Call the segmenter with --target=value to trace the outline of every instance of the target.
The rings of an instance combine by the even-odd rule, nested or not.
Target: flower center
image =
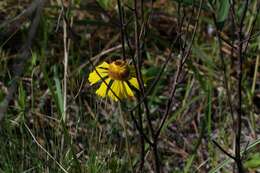
[[[128,64],[123,60],[116,60],[109,64],[108,73],[109,77],[114,80],[128,80],[130,75],[130,70]]]

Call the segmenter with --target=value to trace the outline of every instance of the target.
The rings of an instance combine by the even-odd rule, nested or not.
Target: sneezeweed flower
[[[139,89],[139,87],[137,79],[134,74],[133,69],[126,61],[122,60],[117,60],[110,63],[104,62],[97,66],[95,68],[89,75],[88,79],[91,85],[95,84],[101,81],[101,85],[100,85],[99,89],[96,90],[96,94],[102,97],[106,97],[107,96],[111,98],[115,101],[128,98],[133,98],[134,96],[133,90],[131,88],[135,87],[133,88]]]

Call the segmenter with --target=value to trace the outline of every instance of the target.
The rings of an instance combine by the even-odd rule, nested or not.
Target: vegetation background
[[[80,172],[99,173],[109,172],[113,173],[140,172],[201,173],[260,172],[260,79],[259,66],[260,50],[260,4],[259,0],[134,0],[0,0],[0,172],[7,173],[29,172],[52,173]],[[136,93],[136,99],[116,102],[98,97],[95,93],[97,86],[90,86],[87,79],[94,66],[104,61],[111,61],[125,56],[129,62],[137,61],[139,65],[136,70],[141,73],[146,82],[144,90]]]

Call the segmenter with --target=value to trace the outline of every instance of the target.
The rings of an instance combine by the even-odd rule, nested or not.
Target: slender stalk
[[[239,62],[238,81],[238,109],[237,122],[236,129],[235,148],[235,153],[236,163],[238,171],[238,173],[244,173],[243,165],[240,153],[241,151],[241,141],[242,123],[242,118],[243,114],[242,109],[242,86],[243,68],[244,59],[243,42],[243,30],[244,20],[246,15],[247,9],[248,11],[249,0],[246,0],[240,23],[238,37],[240,42],[239,43]]]
[[[68,29],[67,24],[67,23],[64,18],[63,21],[63,36],[64,52],[64,68],[63,85],[63,111],[62,118],[65,123],[66,119],[66,115],[67,103],[67,85],[68,63],[68,58],[69,54],[68,47],[68,42],[67,27]]]
[[[139,124],[140,130],[139,129],[140,145],[141,145],[140,148],[141,152],[140,150],[140,161],[139,172],[143,172],[144,165],[145,161],[145,138],[143,126],[143,120],[142,115],[141,104],[138,104],[138,109],[137,111]],[[144,22],[144,2],[145,1],[141,0],[141,10],[142,22]],[[127,32],[124,33],[126,33],[126,37],[128,45],[128,48],[129,46],[131,52],[133,53],[132,47],[130,45]],[[137,97],[138,101],[139,103],[140,101],[140,95],[139,93]],[[134,60],[134,57],[133,58]]]
[[[138,106],[138,116],[139,124],[141,125],[139,125],[142,132],[142,133],[139,133],[140,138],[140,142],[141,146],[140,145],[141,150],[140,155],[140,163],[139,172],[143,172],[144,165],[145,159],[145,138],[143,134],[143,121],[141,107],[140,103]],[[138,96],[138,101],[140,100],[140,96]]]
[[[137,57],[135,62],[135,58],[133,58],[133,61],[135,68],[137,76],[138,83],[140,87],[142,99],[143,97],[144,99],[143,102],[145,110],[145,114],[148,122],[148,126],[151,133],[153,139],[152,148],[154,157],[154,161],[155,169],[156,173],[160,173],[160,164],[158,154],[157,143],[155,133],[150,115],[150,111],[148,105],[146,97],[145,99],[144,97],[145,93],[144,82],[141,74],[141,70],[142,58],[140,48],[140,29],[139,24],[138,5],[138,1],[136,0],[134,2],[134,8],[135,26],[135,41],[136,57]]]
[[[130,149],[129,145],[129,141],[128,137],[127,128],[126,118],[124,117],[124,113],[122,111],[121,103],[119,103],[120,105],[119,104],[119,109],[122,121],[122,125],[124,130],[125,135],[125,139],[127,152],[129,164],[131,168],[131,171],[134,173],[133,164],[132,162]]]
[[[120,21],[120,25],[121,37],[122,49],[123,53],[123,57],[124,61],[126,59],[125,44],[125,39],[124,34],[125,36],[124,31],[124,20],[123,16],[121,3],[120,0],[117,0],[118,9]]]

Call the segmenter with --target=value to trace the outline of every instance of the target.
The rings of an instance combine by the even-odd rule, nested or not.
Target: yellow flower
[[[119,99],[130,98],[134,97],[134,94],[131,88],[132,87],[136,87],[134,88],[139,89],[137,78],[136,78],[132,69],[125,60],[116,60],[109,64],[106,62],[104,62],[99,65],[89,74],[89,78],[88,79],[91,85],[95,84],[100,81],[102,81],[101,85],[100,85],[99,89],[96,90],[96,94],[102,97],[104,97],[108,96],[113,99],[113,100],[118,101]]]

